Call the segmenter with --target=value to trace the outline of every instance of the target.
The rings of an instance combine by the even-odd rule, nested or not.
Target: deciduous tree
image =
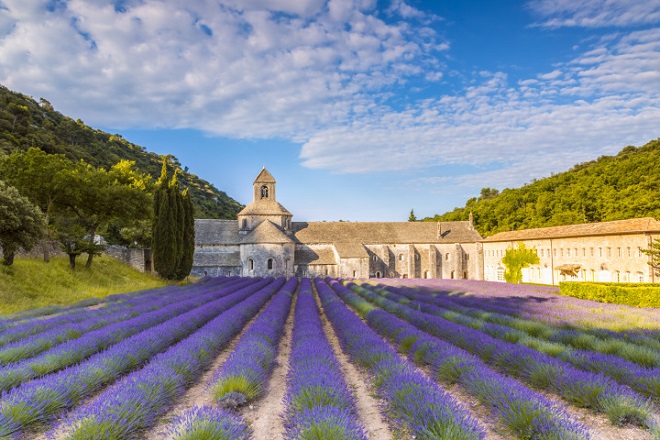
[[[3,264],[9,266],[13,264],[14,258],[17,251],[22,248],[29,251],[41,236],[44,223],[44,217],[39,208],[32,204],[28,198],[21,195],[17,189],[6,184],[0,180],[0,245],[3,251]]]
[[[506,251],[505,255],[502,259],[502,263],[505,265],[505,271],[504,276],[506,281],[512,283],[520,283],[522,280],[522,269],[539,263],[539,258],[536,252],[535,248],[527,248],[523,242],[519,242],[517,247],[509,247]]]

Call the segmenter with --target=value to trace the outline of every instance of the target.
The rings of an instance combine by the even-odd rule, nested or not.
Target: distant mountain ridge
[[[479,197],[469,199],[463,207],[440,215],[424,218],[423,221],[447,221],[468,220],[469,212],[473,212],[475,228],[485,237],[500,232],[524,229],[628,219],[642,217],[660,218],[660,139],[655,139],[640,147],[627,146],[614,156],[602,156],[595,160],[575,165],[568,171],[535,181],[518,188],[499,191],[491,188],[483,188]]]
[[[0,155],[7,154],[32,147],[37,147],[49,153],[65,154],[69,159],[76,161],[81,159],[94,166],[108,168],[123,159],[134,161],[139,171],[150,175],[157,179],[161,172],[162,159],[156,154],[148,151],[143,147],[127,141],[117,134],[110,134],[87,126],[80,120],[76,121],[56,111],[48,101],[42,98],[38,102],[30,97],[10,90],[0,84]],[[187,167],[182,167],[183,171],[178,180],[182,187],[188,187],[195,207],[195,216],[201,218],[234,219],[243,206],[208,182],[187,171]],[[174,157],[172,162],[177,166],[182,166]]]

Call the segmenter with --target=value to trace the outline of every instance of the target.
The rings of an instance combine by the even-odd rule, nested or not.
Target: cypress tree
[[[182,192],[182,204],[183,234],[181,259],[177,273],[179,279],[183,279],[189,275],[191,270],[194,256],[194,241],[195,237],[194,222],[194,214],[193,205],[189,194],[188,187]]]
[[[176,230],[177,226],[176,209],[176,201],[172,199],[171,192],[172,183],[169,181],[167,169],[167,158],[164,158],[161,175],[157,183],[154,198],[154,211],[155,213],[153,227],[153,251],[154,269],[162,278],[169,279],[173,279],[176,274],[177,263]]]
[[[183,230],[184,226],[183,215],[182,197],[179,190],[178,177],[178,170],[175,170],[168,189],[168,194],[170,205],[170,214],[169,216],[171,224],[172,249],[173,255],[171,279],[179,279],[179,270],[182,258],[183,242]]]

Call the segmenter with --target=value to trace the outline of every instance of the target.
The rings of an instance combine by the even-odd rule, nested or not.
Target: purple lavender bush
[[[499,340],[467,327],[462,326],[436,316],[426,314],[356,286],[355,290],[369,300],[373,299],[386,306],[387,310],[424,331],[477,355],[487,363],[513,376],[518,377],[538,388],[551,390],[577,406],[589,408],[606,414],[615,425],[630,423],[648,427],[651,431],[660,433],[649,399],[641,396],[601,374],[586,372],[579,370],[564,362],[526,347]]]
[[[278,346],[291,305],[292,299],[298,285],[298,278],[291,278],[249,328],[221,368],[213,376],[210,386],[215,399],[221,406],[236,407],[243,405],[258,397],[263,393],[267,379],[272,369],[277,353]]]
[[[342,372],[333,350],[325,335],[319,312],[309,279],[303,279],[300,286],[298,297],[294,312],[294,323],[287,381],[285,428],[285,438],[290,440],[311,439],[329,439],[366,440],[364,429],[360,423],[354,398],[343,378]]]
[[[215,408],[207,406],[195,407],[175,419],[168,428],[167,438],[171,440],[249,440],[252,438],[251,431],[242,417],[236,415],[228,410]]]
[[[344,349],[354,362],[368,370],[379,395],[386,403],[386,409],[392,422],[409,431],[418,439],[482,439],[485,434],[484,428],[478,424],[456,400],[442,390],[407,361],[400,358],[394,349],[355,315],[325,282],[317,279],[315,284],[325,311]],[[329,283],[334,288],[344,287],[334,280]]]
[[[126,376],[96,397],[93,401],[69,413],[58,427],[49,434],[58,437],[87,439],[85,438],[105,439],[134,438],[139,431],[152,427],[157,421],[172,405],[175,399],[183,393],[187,387],[197,379],[202,372],[215,357],[243,327],[285,283],[284,277],[276,280],[268,280],[268,284],[258,291],[250,295],[243,301],[216,316],[202,327],[155,357],[143,368]]]
[[[0,437],[10,435],[40,421],[45,421],[66,409],[71,408],[100,388],[115,381],[118,376],[139,367],[152,357],[188,335],[219,314],[247,298],[252,294],[271,283],[272,279],[254,281],[246,287],[240,288],[230,295],[222,294],[220,298],[194,308],[188,308],[188,311],[128,338],[93,356],[84,362],[54,374],[50,374],[28,382],[3,394],[0,404]]]

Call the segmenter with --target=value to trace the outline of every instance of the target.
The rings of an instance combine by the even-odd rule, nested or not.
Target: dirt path
[[[320,310],[321,318],[326,336],[332,347],[336,357],[338,360],[346,382],[354,394],[356,401],[358,412],[366,430],[368,439],[373,440],[391,440],[394,438],[393,431],[379,410],[379,400],[375,397],[366,374],[363,374],[354,364],[349,361],[349,357],[342,350],[337,337],[319,302],[318,294],[316,296],[317,304]]]
[[[265,392],[264,396],[242,410],[241,413],[252,427],[254,440],[277,440],[284,438],[284,426],[282,416],[285,407],[283,402],[286,390],[286,378],[288,371],[288,360],[290,355],[295,303],[297,299],[297,293],[293,299],[292,306],[286,321],[282,337],[278,347],[278,355]]]
[[[213,375],[226,361],[229,356],[234,350],[240,340],[261,313],[270,302],[270,300],[259,313],[246,324],[238,336],[234,337],[226,347],[222,351],[194,385],[190,388],[176,401],[176,405],[171,409],[161,418],[156,426],[144,434],[144,440],[159,440],[165,438],[165,434],[168,426],[172,419],[181,415],[190,409],[194,406],[215,405],[214,400],[208,387]]]

